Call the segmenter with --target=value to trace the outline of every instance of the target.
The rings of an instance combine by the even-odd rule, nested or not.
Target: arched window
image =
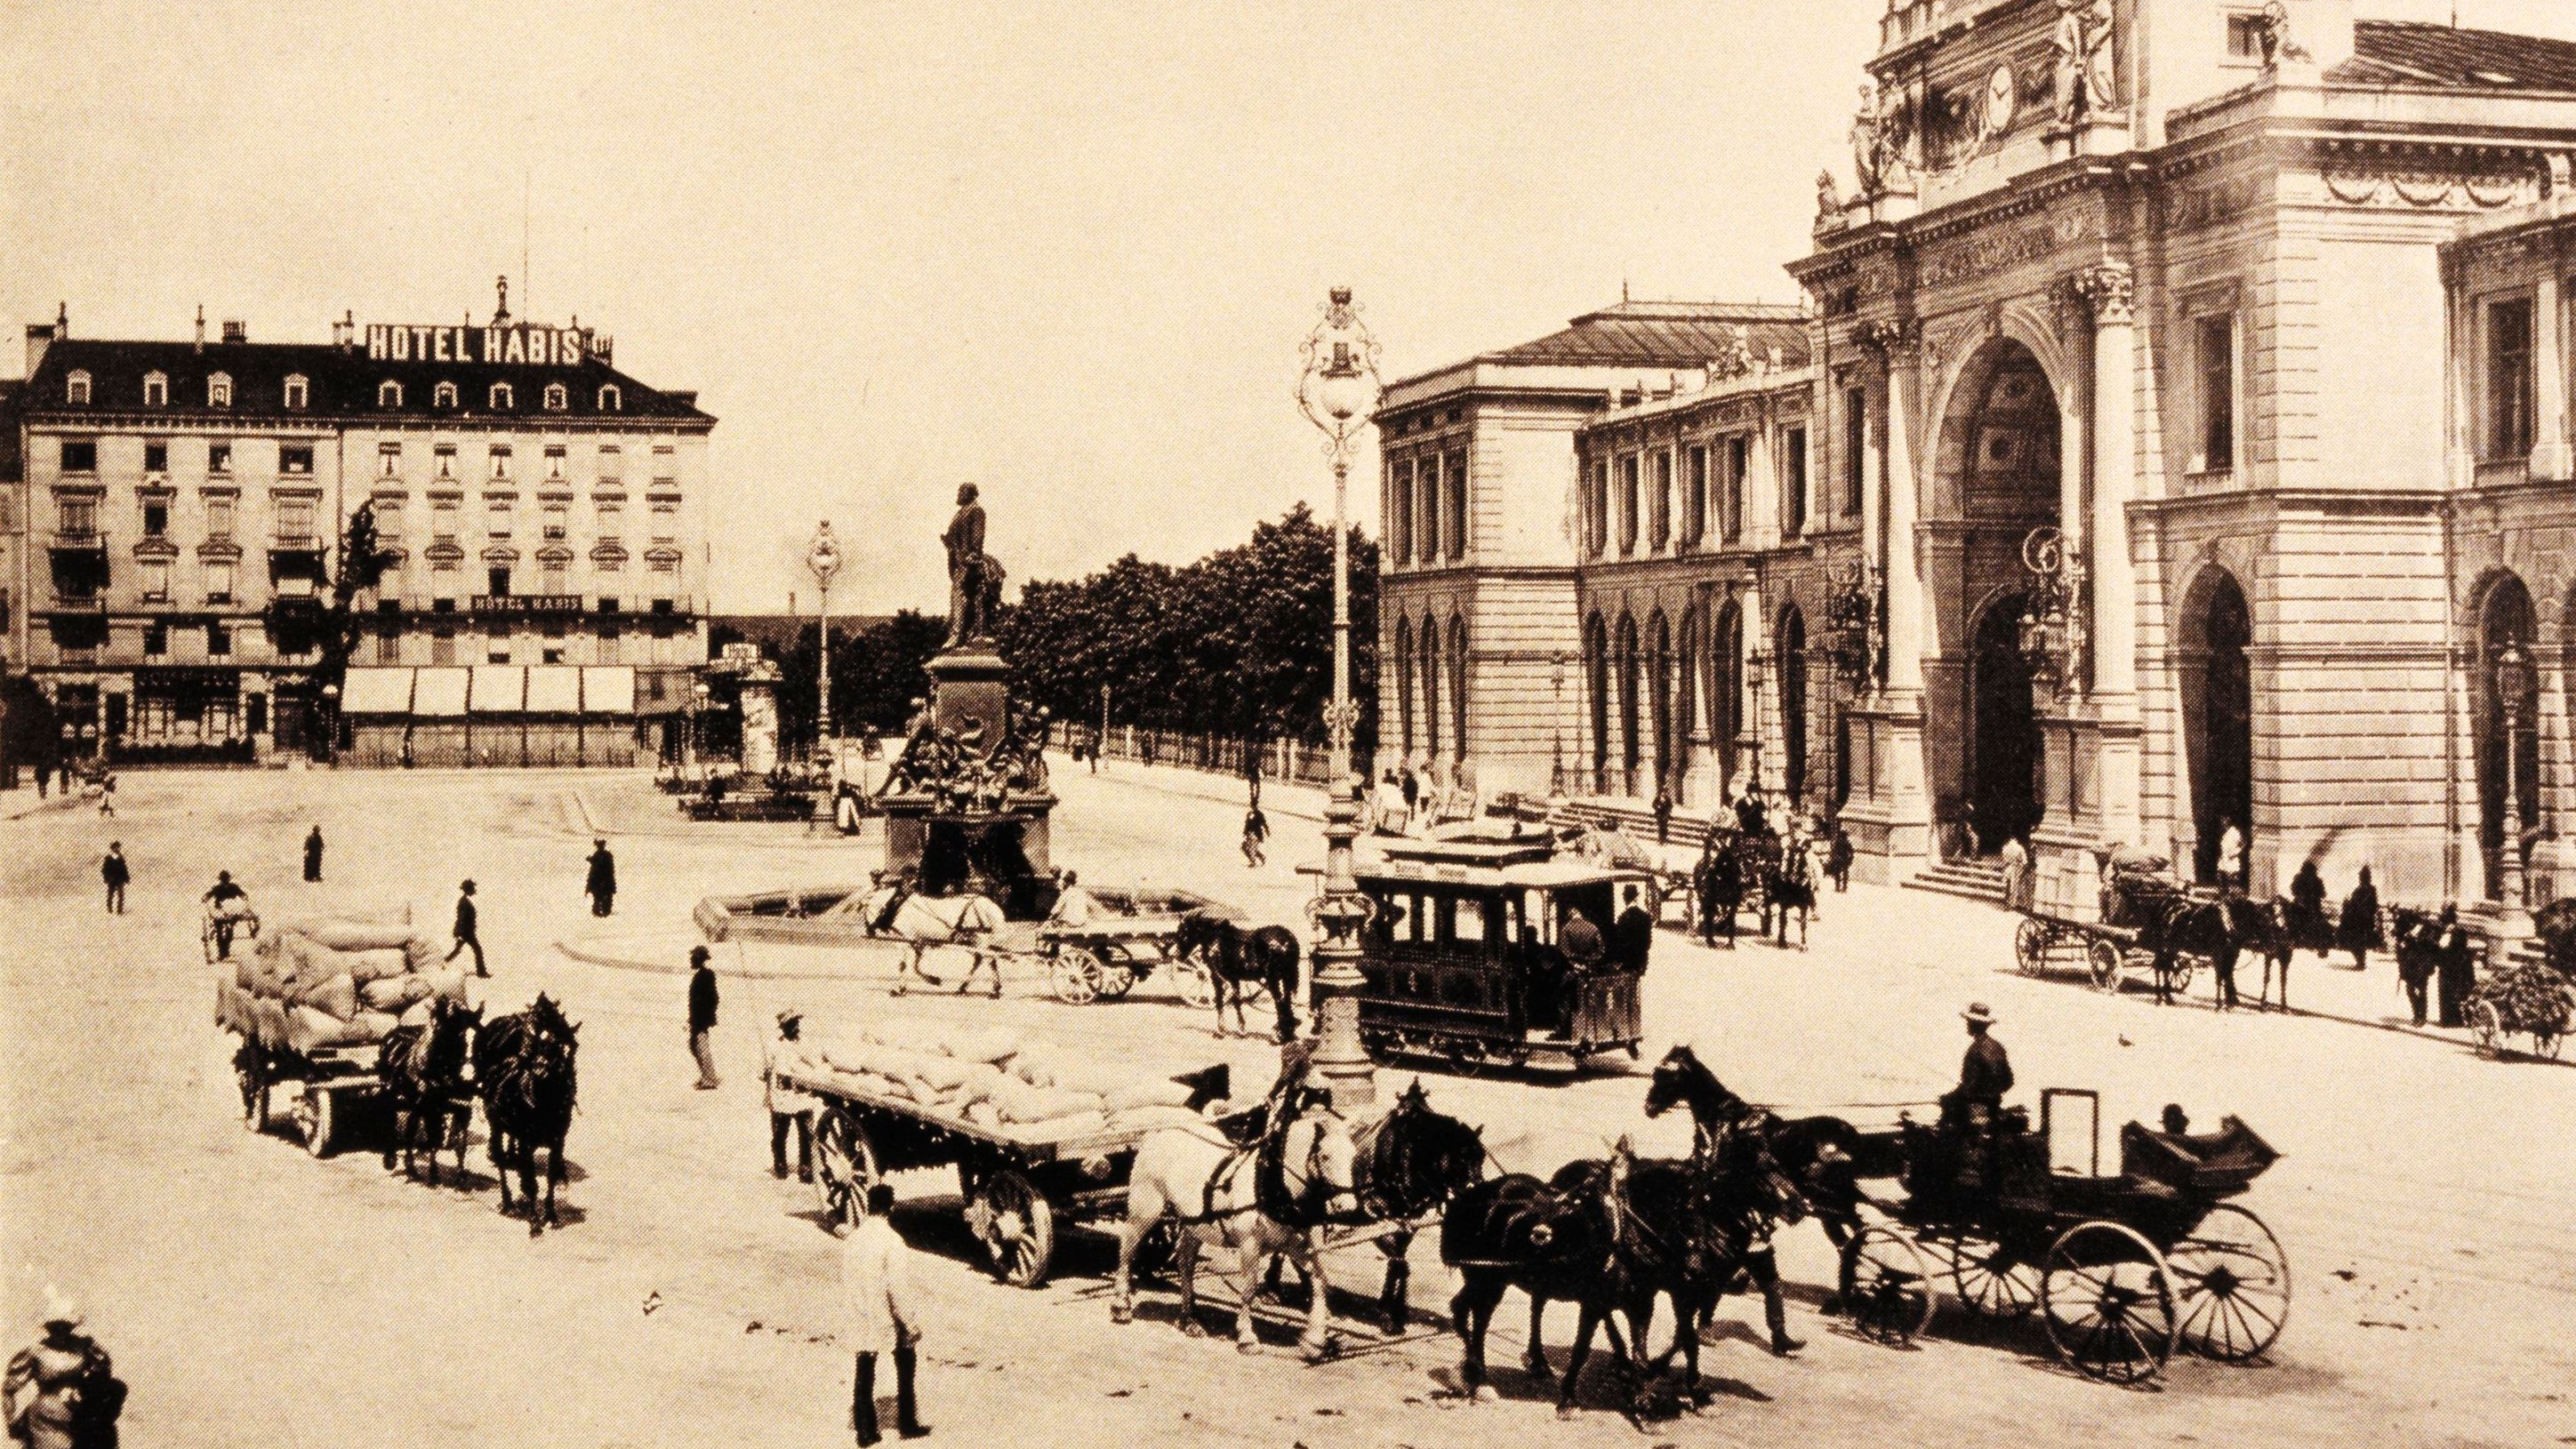
[[[76,370],[68,374],[66,381],[66,403],[72,406],[88,406],[92,399],[92,381],[89,372]]]
[[[146,406],[160,407],[168,405],[168,379],[166,374],[159,371],[146,373],[143,384],[143,399]]]
[[[1647,698],[1654,755],[1655,795],[1663,795],[1675,773],[1673,722],[1671,628],[1660,608],[1652,617],[1648,629]]]
[[[514,392],[510,384],[503,382],[496,382],[490,386],[488,397],[488,407],[495,412],[514,408]]]
[[[1390,458],[1386,465],[1387,484],[1382,507],[1390,563],[1400,565],[1408,560],[1411,540],[1411,494],[1409,462]],[[1408,627],[1404,633],[1409,647],[1410,632]],[[1404,667],[1410,671],[1409,657]]]
[[[398,409],[402,407],[404,402],[404,387],[399,381],[388,379],[380,382],[377,396],[379,408]]]
[[[1739,767],[1739,738],[1744,732],[1744,638],[1742,608],[1737,601],[1730,599],[1721,607],[1711,639],[1710,678],[1710,727],[1718,758],[1722,785],[1731,792],[1734,788]]]
[[[620,387],[613,385],[603,385],[599,390],[597,401],[598,410],[605,412],[616,412],[622,410],[622,393]]]
[[[1704,687],[1705,617],[1696,604],[1685,610],[1679,636],[1675,665],[1674,739],[1684,756],[1672,771],[1675,804],[1684,804],[1683,782],[1692,763],[1690,755],[1697,731],[1701,693]]]
[[[309,379],[301,374],[287,376],[284,382],[283,393],[283,406],[290,411],[304,411],[309,405]]]
[[[233,401],[233,382],[228,374],[219,372],[210,375],[207,382],[209,407],[220,408],[229,408]]]
[[[1605,626],[1597,612],[1586,621],[1584,641],[1585,682],[1591,735],[1592,789],[1598,792],[1606,789],[1609,732],[1608,719],[1609,677]]]
[[[1805,797],[1807,752],[1807,643],[1802,611],[1793,603],[1782,612],[1776,639],[1776,657],[1782,730],[1784,793],[1793,808],[1801,808]]]
[[[1453,758],[1463,762],[1467,753],[1469,659],[1467,651],[1466,627],[1462,616],[1453,614],[1449,624],[1447,664],[1449,671],[1448,685],[1452,727],[1451,732]]]
[[[1633,793],[1636,771],[1641,759],[1640,719],[1638,681],[1638,631],[1633,617],[1624,614],[1618,625],[1614,641],[1613,670],[1618,697],[1618,760],[1622,773],[1617,785],[1621,794]]]
[[[547,385],[543,394],[543,407],[549,411],[564,411],[568,406],[568,391],[562,382],[552,382]]]
[[[1466,555],[1468,523],[1468,477],[1465,453],[1450,455],[1444,474],[1446,498],[1443,541],[1449,558],[1454,561],[1463,560]]]
[[[1395,666],[1400,748],[1409,755],[1415,742],[1413,633],[1409,619],[1398,618],[1396,626],[1393,649]]]
[[[1423,729],[1422,748],[1434,757],[1440,752],[1440,704],[1441,682],[1439,653],[1440,631],[1437,621],[1426,619],[1420,632]]]
[[[441,381],[433,387],[433,407],[443,409],[455,409],[458,405],[458,389],[452,381]]]

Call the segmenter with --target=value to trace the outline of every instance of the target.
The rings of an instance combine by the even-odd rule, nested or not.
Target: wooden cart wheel
[[[2173,1284],[2163,1258],[2146,1238],[2123,1224],[2090,1220],[2065,1231],[2050,1248],[2040,1279],[2040,1304],[2044,1326],[2061,1360],[2088,1378],[2133,1385],[2158,1377],[2177,1344],[2178,1324]]]
[[[2018,1319],[2030,1313],[2039,1303],[2038,1276],[2032,1266],[2010,1255],[1998,1243],[1965,1235],[1947,1243],[1952,1286],[1961,1306],[1974,1317],[1992,1320]]]
[[[2178,952],[2174,954],[2170,989],[2174,995],[2179,996],[2187,992],[2196,972],[2199,958],[2193,954]]]
[[[855,1226],[864,1217],[866,1192],[880,1177],[879,1160],[864,1128],[844,1108],[826,1108],[815,1128],[815,1187],[820,1204],[828,1216]]]
[[[2269,1349],[2285,1327],[2291,1299],[2291,1276],[2286,1256],[2274,1235],[2253,1213],[2232,1204],[2220,1204],[2167,1254],[2167,1264],[2179,1294],[2180,1345],[2199,1356],[2230,1363],[2249,1362]]]
[[[1855,1330],[1873,1341],[1899,1347],[1910,1344],[1928,1325],[1934,1309],[1931,1278],[1922,1252],[1907,1235],[1883,1225],[1866,1226],[1844,1249],[1840,1278],[1841,1300]]]
[[[309,1084],[296,1099],[293,1115],[308,1152],[315,1158],[327,1157],[334,1147],[337,1128],[336,1092]]]
[[[1058,1001],[1073,1005],[1086,1005],[1098,999],[1105,987],[1106,973],[1100,959],[1088,949],[1068,944],[1059,946],[1049,958],[1050,985]]]
[[[1053,1207],[1021,1171],[1005,1167],[984,1180],[977,1189],[972,1219],[997,1278],[1014,1287],[1033,1288],[1043,1283],[1050,1268],[1055,1239]]]
[[[1212,976],[1206,964],[1185,956],[1172,962],[1172,974],[1175,986],[1185,1004],[1197,1010],[1211,1010],[1216,1004],[1216,991]]]
[[[2492,1056],[2501,1052],[2504,1032],[2500,1014],[2492,1001],[2482,998],[2470,1001],[2467,1013],[2467,1023],[2481,1052]]]
[[[1123,999],[1142,979],[1135,957],[1125,946],[1114,943],[1103,943],[1098,952],[1105,972],[1100,993],[1111,1000]]]
[[[2105,991],[2116,992],[2119,986],[2124,962],[2124,954],[2117,942],[2107,939],[2096,938],[2089,943],[2086,953],[2087,969],[2094,986]]]
[[[235,1058],[236,1079],[243,1103],[242,1119],[247,1130],[255,1134],[267,1132],[270,1121],[267,1078],[257,1048],[246,1043],[242,1051]]]
[[[2017,928],[2015,938],[2015,956],[2019,968],[2024,975],[2039,975],[2045,965],[2047,952],[2052,942],[2052,932],[2046,924],[2035,918],[2025,917]]]

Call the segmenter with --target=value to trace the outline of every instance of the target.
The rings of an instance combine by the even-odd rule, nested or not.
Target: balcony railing
[[[93,529],[58,529],[52,536],[51,547],[57,550],[70,551],[103,552],[107,546],[106,534]]]

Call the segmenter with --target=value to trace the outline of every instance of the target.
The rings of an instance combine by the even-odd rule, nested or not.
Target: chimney
[[[243,319],[227,319],[222,322],[221,331],[221,341],[226,344],[242,344],[247,342],[246,323]]]
[[[54,338],[54,328],[50,323],[26,324],[25,331],[25,376],[30,378],[34,376],[50,343]]]
[[[352,349],[355,341],[354,320],[353,310],[344,311],[344,318],[333,323],[333,344],[344,351]]]
[[[194,349],[197,353],[202,353],[205,343],[205,321],[203,305],[199,304],[196,315]]]

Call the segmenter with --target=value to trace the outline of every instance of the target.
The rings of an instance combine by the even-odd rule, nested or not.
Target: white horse
[[[1276,1255],[1289,1256],[1312,1291],[1300,1348],[1311,1361],[1330,1355],[1328,1289],[1322,1263],[1322,1228],[1299,1228],[1273,1219],[1256,1205],[1256,1151],[1235,1147],[1212,1126],[1161,1130],[1144,1137],[1135,1154],[1128,1190],[1128,1215],[1119,1228],[1119,1252],[1112,1297],[1112,1321],[1127,1323],[1133,1318],[1132,1265],[1138,1243],[1169,1216],[1179,1229],[1174,1257],[1181,1295],[1181,1330],[1192,1337],[1203,1332],[1196,1318],[1195,1267],[1200,1248],[1229,1249],[1235,1254],[1236,1338],[1239,1352],[1259,1352],[1252,1319],[1263,1267]],[[1348,1126],[1324,1107],[1311,1107],[1290,1126],[1283,1152],[1283,1177],[1290,1197],[1304,1202],[1319,1194],[1329,1216],[1355,1213],[1355,1147]]]
[[[834,913],[857,912],[872,935],[889,934],[909,944],[909,954],[899,965],[893,994],[907,994],[912,976],[934,989],[944,984],[923,968],[925,952],[934,945],[962,946],[971,954],[967,973],[955,989],[961,994],[971,988],[979,973],[989,973],[991,996],[1002,995],[999,962],[985,947],[993,935],[1003,930],[1007,923],[1001,908],[985,895],[969,893],[943,897],[907,893],[888,923],[880,928],[895,889],[892,885],[881,885],[834,908]]]

